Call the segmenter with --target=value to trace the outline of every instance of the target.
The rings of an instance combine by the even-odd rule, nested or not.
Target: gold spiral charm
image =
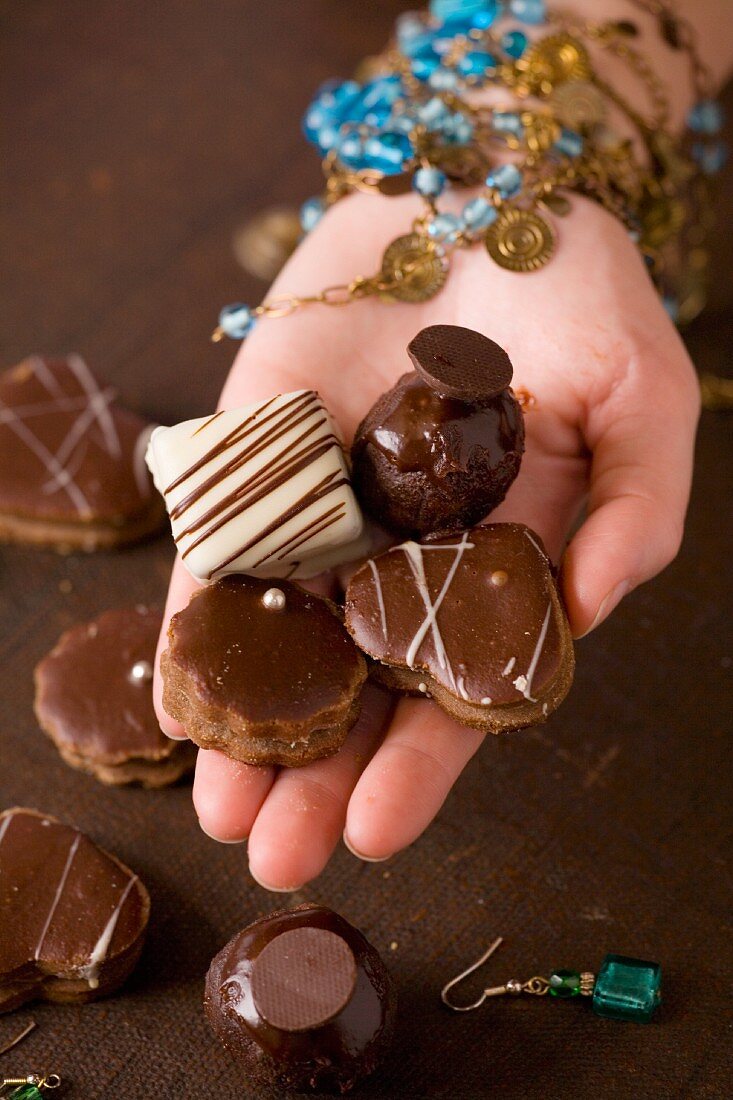
[[[418,233],[413,233],[395,239],[388,247],[382,258],[381,279],[384,285],[381,296],[389,299],[413,303],[423,302],[435,296],[442,288],[447,278],[448,264],[444,251],[434,242]]]
[[[487,230],[485,241],[487,250],[494,261],[503,268],[517,272],[529,272],[537,270],[546,264],[554,251],[555,235],[551,227],[545,220],[535,213],[514,207],[504,209],[495,222]]]
[[[606,101],[603,95],[595,85],[585,80],[571,80],[561,84],[554,89],[551,100],[556,116],[563,125],[573,130],[587,131],[604,121],[607,113]]]

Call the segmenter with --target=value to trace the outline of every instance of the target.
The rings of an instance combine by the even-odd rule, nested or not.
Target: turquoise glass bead
[[[389,175],[400,173],[413,154],[412,145],[408,136],[404,133],[393,131],[383,131],[381,134],[368,138],[364,145],[364,157],[365,165]]]
[[[724,120],[724,115],[721,105],[715,101],[709,100],[702,100],[692,106],[687,117],[687,125],[693,132],[711,135],[717,134],[721,130]]]
[[[599,1015],[606,1018],[642,1022],[648,1022],[661,1001],[661,967],[656,963],[610,954],[604,959],[596,979],[592,1002],[593,1010]]]
[[[484,0],[483,4],[471,13],[450,15],[445,17],[439,33],[453,37],[460,35],[467,35],[473,30],[486,30],[493,24],[499,13],[499,5],[498,0]]]
[[[557,151],[568,157],[577,157],[582,154],[584,143],[581,135],[571,130],[563,128],[554,146]]]
[[[476,231],[487,227],[497,219],[497,210],[486,198],[479,196],[465,204],[462,213],[463,222],[470,231]]]
[[[692,145],[692,155],[703,173],[707,175],[716,175],[727,163],[729,153],[727,144],[721,140],[710,143],[697,142]]]
[[[340,161],[346,166],[357,170],[364,167],[365,157],[365,143],[356,127],[347,127],[340,132],[334,146]]]
[[[546,17],[546,9],[544,0],[510,0],[509,5],[510,13],[521,22],[530,25],[537,25],[543,23]]]
[[[565,969],[559,969],[552,972],[549,981],[549,991],[550,995],[563,999],[571,998],[580,994],[580,973]]]
[[[523,127],[518,113],[509,111],[494,111],[492,118],[494,130],[500,133],[510,133],[518,138],[523,132]]]
[[[300,221],[301,227],[305,233],[310,232],[320,220],[324,212],[325,208],[323,200],[317,195],[306,200],[302,205],[300,209]]]
[[[442,99],[438,97],[433,97],[418,108],[417,112],[418,120],[430,130],[440,129],[451,117],[451,112]]]
[[[427,232],[434,240],[449,242],[454,240],[462,228],[460,219],[455,215],[451,213],[438,214],[427,226]]]
[[[520,192],[522,185],[522,175],[519,169],[513,164],[504,164],[492,171],[486,178],[486,186],[498,191],[502,198],[511,198]]]
[[[528,43],[527,35],[522,30],[513,30],[505,33],[501,39],[501,45],[506,54],[513,59],[517,59],[521,57],[525,51]]]
[[[470,142],[473,136],[474,130],[473,124],[464,116],[460,114],[454,114],[446,123],[442,129],[443,135],[449,144],[466,144]]]
[[[434,167],[422,167],[415,172],[412,183],[413,189],[418,193],[427,198],[438,198],[445,188],[447,180],[446,174]]]
[[[233,339],[244,339],[250,332],[255,322],[255,318],[250,307],[241,303],[234,303],[224,307],[219,314],[219,326],[227,336]]]
[[[488,73],[496,69],[497,61],[495,57],[489,52],[477,50],[472,50],[463,55],[457,63],[457,69],[464,77],[483,77]]]
[[[464,16],[468,17],[479,13],[492,5],[485,0],[431,0],[429,7],[431,14],[437,19],[443,21],[452,17],[456,18]]]
[[[665,295],[662,299],[663,306],[671,320],[675,323],[679,320],[679,301],[674,297],[670,295]]]
[[[440,65],[440,59],[436,55],[431,57],[418,57],[413,60],[412,67],[413,76],[418,80],[422,82],[426,82],[434,71],[435,72]]]
[[[458,77],[455,71],[441,67],[437,67],[430,75],[428,79],[428,84],[433,90],[440,91],[452,91],[458,86]]]

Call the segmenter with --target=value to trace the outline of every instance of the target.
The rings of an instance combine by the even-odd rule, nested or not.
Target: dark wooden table
[[[486,743],[425,838],[386,865],[363,865],[341,850],[324,875],[297,898],[328,902],[358,924],[388,958],[400,989],[402,1009],[394,1054],[361,1095],[388,1098],[671,1098],[730,1097],[730,812],[733,508],[732,420],[724,414],[703,415],[693,500],[684,551],[668,572],[630,597],[610,623],[579,644],[577,681],[568,702],[545,728]],[[2,364],[10,365],[29,352],[78,350],[133,406],[166,423],[210,410],[232,358],[232,346],[212,347],[207,338],[219,306],[235,297],[256,301],[263,288],[239,269],[231,252],[231,235],[251,213],[272,202],[295,204],[318,187],[319,166],[299,134],[299,117],[313,87],[381,45],[400,3],[356,0],[210,0],[204,3],[27,0],[2,6],[3,84]],[[72,820],[138,870],[150,887],[154,906],[149,941],[137,972],[120,996],[85,1008],[38,1006],[0,1021],[0,1043],[32,1015],[41,1026],[16,1053],[0,1060],[2,1073],[47,1067],[69,1079],[69,1097],[230,1099],[250,1095],[209,1033],[201,1011],[202,979],[211,957],[236,929],[281,901],[251,884],[243,848],[215,845],[199,831],[186,786],[168,791],[108,790],[65,766],[32,718],[32,669],[63,629],[110,606],[163,599],[172,552],[164,538],[126,552],[69,558],[17,548],[0,552],[0,789],[3,805],[27,804]],[[665,1002],[657,1021],[646,1027],[603,1022],[578,1003],[496,1002],[470,1017],[450,1016],[438,1003],[441,984],[498,933],[508,940],[494,971],[498,979],[560,964],[594,969],[608,949],[660,960],[665,970]],[[688,334],[694,354],[704,368],[729,372],[731,322],[729,249],[721,248],[712,310]],[[722,210],[733,210],[729,183]]]

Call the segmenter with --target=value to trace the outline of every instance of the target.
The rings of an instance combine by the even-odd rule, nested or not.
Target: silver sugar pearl
[[[278,588],[271,588],[266,590],[262,597],[262,604],[266,609],[276,611],[283,611],[286,605],[286,597],[284,592]]]
[[[136,662],[130,670],[128,678],[132,683],[139,684],[147,683],[151,681],[153,677],[153,669],[151,663],[144,660]]]
[[[514,995],[518,995],[522,993],[522,982],[517,979],[510,979],[506,984],[507,993]]]

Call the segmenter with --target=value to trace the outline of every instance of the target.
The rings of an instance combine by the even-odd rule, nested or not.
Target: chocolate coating
[[[192,740],[203,747],[216,748],[244,762],[297,766],[337,750],[359,714],[359,695],[366,676],[366,663],[344,628],[335,605],[286,580],[277,582],[285,604],[273,603],[271,581],[243,575],[230,575],[198,591],[185,608],[171,619],[168,649],[163,655],[164,705],[168,713],[181,722]]]
[[[140,607],[107,611],[91,623],[80,624],[69,629],[35,669],[35,710],[38,721],[69,765],[91,772],[106,783],[117,784],[138,781],[151,787],[172,783],[195,764],[195,752],[188,743],[172,741],[162,733],[153,708],[151,682],[156,646],[162,620],[161,611]],[[139,679],[132,674],[137,665]]]
[[[359,931],[332,910],[306,904],[295,909],[279,911],[257,921],[235,936],[212,962],[206,979],[205,1012],[213,1031],[240,1066],[246,1079],[254,1083],[304,1091],[345,1092],[374,1069],[390,1042],[396,1007],[392,981],[377,952]],[[316,943],[335,968],[328,993],[315,972],[311,982],[312,999],[305,1014],[319,1016],[328,1013],[328,1021],[309,1027],[292,1027],[305,1020],[301,1006],[288,1008],[280,1000],[274,1014],[284,1013],[277,1027],[263,1015],[260,1005],[272,1013],[274,981],[304,990],[302,979],[308,969],[307,956]],[[299,973],[289,977],[281,965],[291,953],[293,969]],[[288,939],[281,949],[274,947],[281,937]],[[327,969],[317,968],[321,979],[327,979]]]
[[[347,589],[346,625],[358,645],[379,663],[375,672],[387,685],[406,691],[429,693],[452,716],[468,725],[497,732],[543,721],[569,691],[574,665],[572,639],[540,537],[520,524],[488,524],[448,537],[405,543],[373,559],[355,573]]]
[[[497,396],[511,384],[513,373],[512,364],[506,352],[497,343],[480,333],[464,327],[451,325],[433,325],[421,330],[408,345],[408,353],[418,373],[441,395],[467,401],[486,400]]]
[[[103,851],[79,831],[35,810],[16,808],[0,814],[0,1011],[7,1011],[33,999],[67,1002],[87,1001],[112,991],[125,979],[140,955],[150,907],[148,892],[138,878],[115,857]]]
[[[524,444],[524,424],[521,409],[509,388],[494,397],[470,403],[441,395],[415,372],[403,375],[392,389],[380,397],[357,429],[352,451],[352,480],[362,506],[384,527],[402,536],[422,536],[429,533],[454,530],[474,524],[500,503],[519,470]]]

